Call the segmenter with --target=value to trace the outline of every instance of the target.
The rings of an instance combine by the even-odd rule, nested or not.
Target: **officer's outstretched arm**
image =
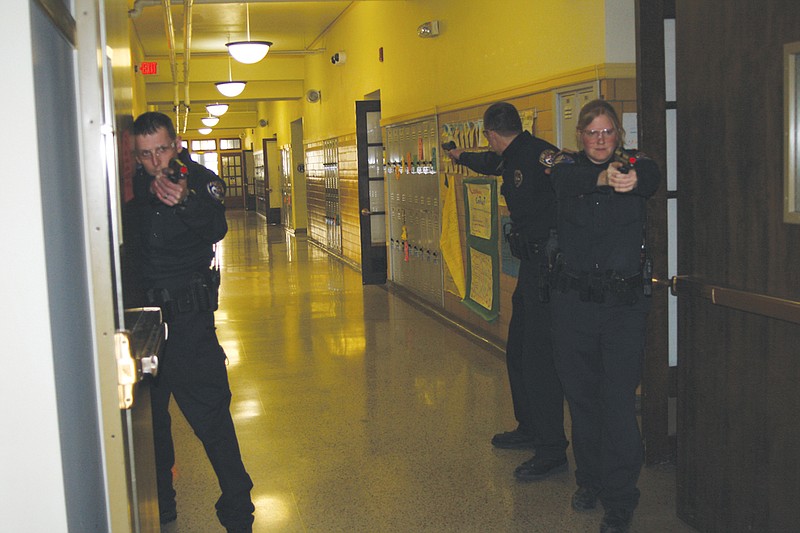
[[[225,190],[224,182],[214,175],[212,179],[201,185],[190,187],[189,193],[184,202],[177,207],[178,215],[187,226],[204,240],[210,243],[215,243],[222,239],[227,232],[227,225],[224,206]]]

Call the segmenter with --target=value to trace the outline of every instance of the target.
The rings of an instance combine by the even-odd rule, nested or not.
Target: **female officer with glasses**
[[[581,511],[593,509],[598,498],[606,510],[599,529],[603,533],[628,532],[639,497],[637,482],[643,458],[643,453],[635,406],[636,390],[640,380],[648,314],[650,303],[643,290],[644,235],[646,200],[657,191],[661,177],[657,164],[642,154],[623,153],[624,133],[614,107],[602,100],[593,100],[583,107],[578,118],[577,135],[581,152],[557,154],[551,175],[558,202],[558,232],[561,251],[551,303],[556,365],[571,412],[573,449],[576,461],[577,490],[572,498],[572,508]]]

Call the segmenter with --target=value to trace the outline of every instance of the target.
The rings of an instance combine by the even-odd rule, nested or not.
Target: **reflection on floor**
[[[233,395],[232,409],[246,465],[255,484],[256,532],[597,532],[602,510],[579,514],[570,509],[569,499],[575,488],[573,474],[566,472],[544,481],[526,484],[515,481],[511,473],[531,452],[494,450],[488,442],[494,433],[515,426],[503,358],[415,308],[380,286],[362,286],[360,274],[302,239],[287,236],[280,227],[266,227],[263,217],[251,212],[229,212],[230,231],[219,249],[223,271],[221,306],[217,314],[218,333],[229,359],[229,372]],[[223,532],[215,517],[216,480],[202,448],[173,403],[176,455],[177,521],[162,528],[165,533]],[[634,519],[634,532],[693,532],[675,517],[675,473],[669,468],[644,468],[640,484],[643,498]]]

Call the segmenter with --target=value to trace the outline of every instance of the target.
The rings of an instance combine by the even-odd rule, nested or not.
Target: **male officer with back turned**
[[[483,152],[466,152],[458,148],[447,152],[452,159],[481,174],[502,176],[501,191],[510,212],[513,227],[506,233],[513,255],[521,260],[517,285],[512,297],[512,311],[506,348],[507,364],[515,416],[519,423],[515,430],[495,435],[491,443],[497,448],[536,448],[535,456],[515,469],[514,476],[521,481],[539,480],[567,468],[565,451],[568,444],[563,430],[563,392],[554,367],[547,279],[547,248],[556,223],[556,198],[545,167],[539,160],[543,151],[557,151],[556,147],[522,129],[522,123],[517,109],[510,103],[498,102],[486,109],[483,120],[484,133],[491,151]]]

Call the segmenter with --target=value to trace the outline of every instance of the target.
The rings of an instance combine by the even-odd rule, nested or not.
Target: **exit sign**
[[[144,75],[158,75],[158,62],[142,62],[139,67],[139,71]]]

